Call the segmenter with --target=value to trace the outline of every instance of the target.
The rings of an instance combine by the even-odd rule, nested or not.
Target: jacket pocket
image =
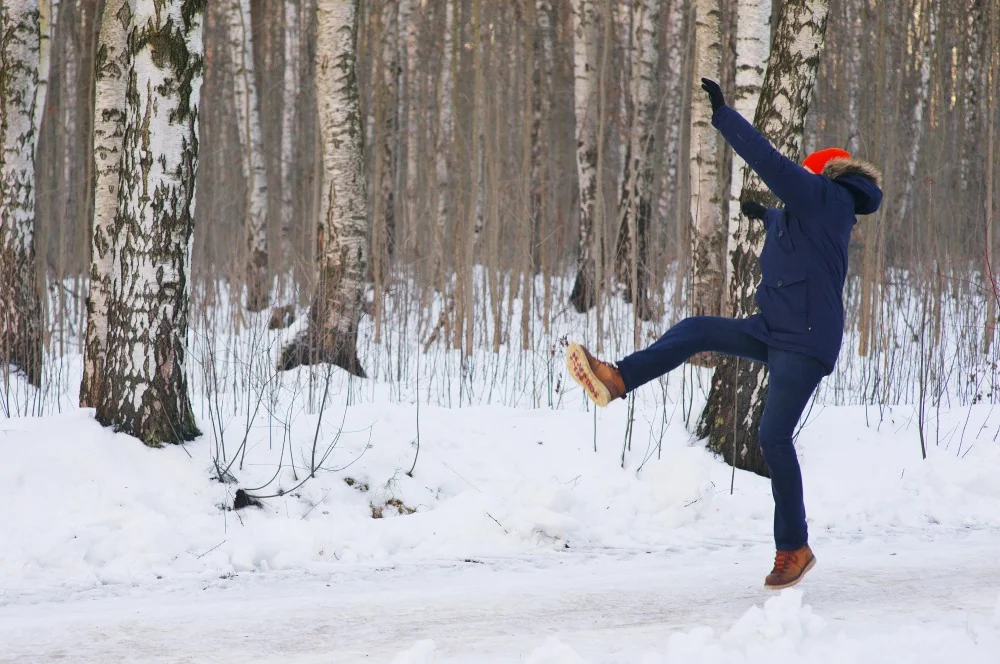
[[[766,323],[773,332],[786,333],[804,333],[808,331],[808,280],[805,272],[786,272],[778,275],[773,275],[762,278],[758,301]]]

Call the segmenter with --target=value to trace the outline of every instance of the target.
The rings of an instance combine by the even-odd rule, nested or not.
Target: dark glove
[[[740,206],[742,212],[748,219],[763,219],[767,209],[766,207],[753,201],[741,201]]]
[[[718,83],[710,79],[702,78],[702,89],[706,91],[709,97],[712,106],[713,114],[720,108],[725,105],[725,101],[722,92],[721,88]]]

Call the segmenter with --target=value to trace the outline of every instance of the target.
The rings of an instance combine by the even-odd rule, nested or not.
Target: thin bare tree
[[[227,20],[229,53],[232,64],[232,80],[239,140],[241,170],[246,186],[245,217],[247,310],[263,311],[269,303],[268,248],[267,235],[268,187],[262,135],[260,106],[255,79],[250,8],[250,0],[229,0],[226,15]]]
[[[280,263],[280,292],[279,301],[291,298],[291,286],[288,272],[294,267],[292,251],[294,230],[296,226],[296,199],[298,170],[297,148],[300,144],[297,139],[297,130],[300,125],[300,93],[302,85],[301,42],[303,24],[300,6],[304,4],[301,0],[283,0],[283,59],[282,82],[283,103],[281,115],[280,152],[281,223],[280,230],[283,259]]]

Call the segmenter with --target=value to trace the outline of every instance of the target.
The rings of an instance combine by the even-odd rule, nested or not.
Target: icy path
[[[979,533],[954,537],[818,542],[819,564],[800,589],[778,596],[759,588],[771,554],[759,543],[646,552],[567,552],[530,558],[358,567],[324,576],[270,573],[141,588],[110,588],[67,597],[0,597],[0,661],[7,662],[411,662],[772,662],[791,661],[872,662],[1000,662],[1000,533]]]

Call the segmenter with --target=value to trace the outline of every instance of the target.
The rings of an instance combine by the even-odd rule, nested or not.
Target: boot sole
[[[769,584],[765,583],[765,588],[769,590],[780,590],[792,587],[799,583],[808,571],[809,571],[816,565],[816,557],[813,556],[796,578],[783,584]]]
[[[610,391],[594,373],[591,369],[584,348],[578,344],[571,344],[567,347],[566,360],[567,370],[574,381],[581,386],[589,398],[597,405],[601,407],[606,407],[611,399]]]

